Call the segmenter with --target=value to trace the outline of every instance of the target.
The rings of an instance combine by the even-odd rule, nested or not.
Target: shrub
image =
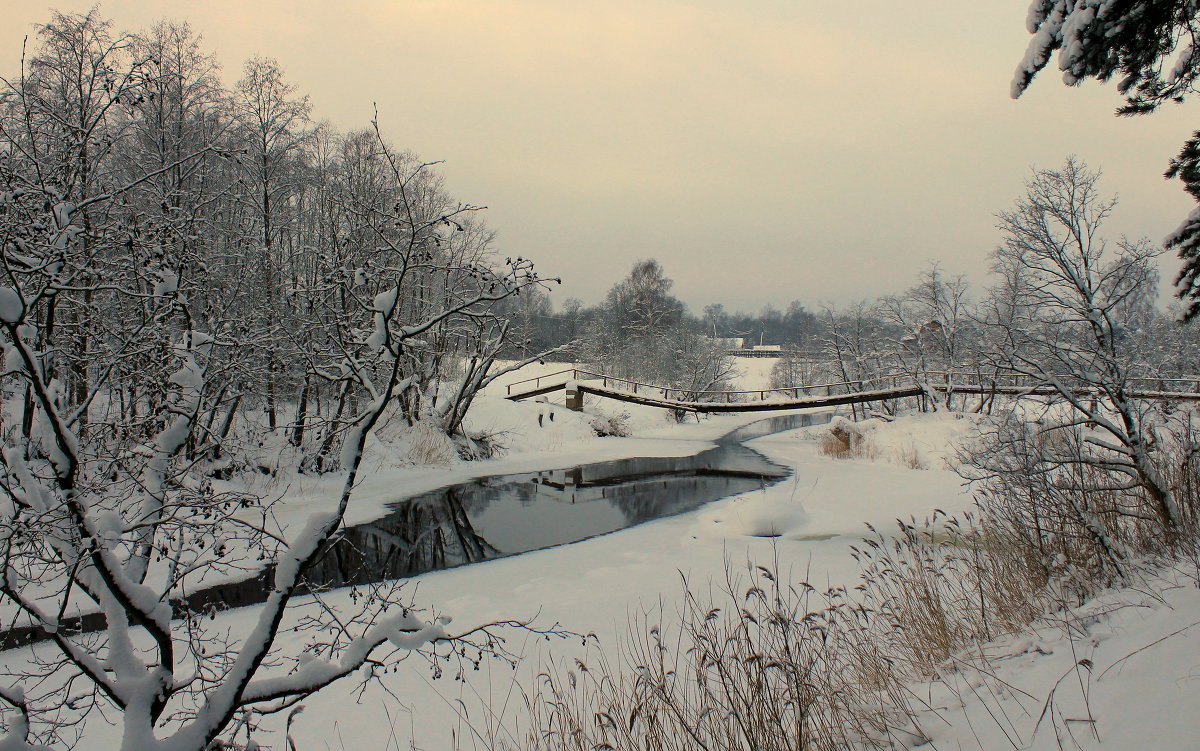
[[[818,445],[818,451],[824,455],[839,459],[861,457],[864,443],[864,435],[859,425],[841,416],[835,416],[830,422],[826,431],[821,435]]]
[[[630,416],[628,412],[622,411],[614,414],[596,414],[591,418],[590,426],[598,437],[628,437],[631,433],[629,422]]]

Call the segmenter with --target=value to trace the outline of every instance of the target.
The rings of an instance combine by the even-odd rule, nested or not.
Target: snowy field
[[[777,561],[781,571],[820,587],[856,584],[859,570],[848,549],[869,523],[886,530],[895,518],[925,517],[936,508],[952,513],[970,508],[970,498],[958,475],[947,469],[954,443],[969,438],[972,419],[942,413],[871,424],[871,459],[836,460],[817,452],[818,427],[760,438],[750,445],[794,473],[779,484],[682,514],[570,545],[415,577],[411,589],[417,605],[454,618],[450,632],[496,620],[529,618],[598,637],[601,645],[613,645],[625,635],[631,615],[675,608],[683,576],[700,589],[724,578],[727,565]],[[1066,748],[1200,748],[1200,597],[1195,566],[1138,591],[1115,593],[1087,606],[1086,629],[1065,630],[1048,623],[990,646],[982,668],[965,667],[940,683],[914,687],[929,708],[922,722],[937,749]],[[529,685],[546,658],[565,662],[581,654],[579,640],[544,641],[515,632],[508,647],[527,659],[515,670],[495,660],[458,678],[454,669],[435,677],[428,664],[409,658],[360,689],[359,680],[346,680],[309,699],[290,729],[298,749],[443,749],[488,747],[488,727],[500,741],[520,725],[524,711],[518,685]],[[570,412],[552,402],[514,404],[501,399],[502,385],[480,400],[469,429],[501,431],[509,450],[503,458],[416,467],[397,460],[386,431],[370,452],[371,468],[352,505],[350,522],[378,515],[390,499],[475,476],[542,469],[634,455],[685,455],[704,449],[716,437],[761,415],[727,416],[677,424],[650,408],[600,406],[609,412],[626,411],[633,438],[595,437],[587,415]],[[335,484],[294,477],[273,484],[285,528],[328,501]],[[284,749],[284,715],[265,718],[255,740],[265,747]],[[119,740],[99,716],[91,717],[86,748],[113,747]],[[764,387],[772,360],[747,360],[743,388]],[[217,616],[234,633],[244,632],[251,622],[249,609]],[[4,661],[10,669],[44,647],[6,652]],[[327,597],[328,602],[350,604],[345,591]],[[301,643],[302,635],[286,633],[280,637]],[[560,364],[546,364],[543,373],[563,368]]]

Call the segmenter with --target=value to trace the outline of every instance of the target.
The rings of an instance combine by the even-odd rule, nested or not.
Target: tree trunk
[[[308,410],[308,404],[310,396],[311,386],[311,375],[306,374],[303,387],[299,396],[299,400],[291,442],[293,446],[301,446],[303,441]]]
[[[230,432],[234,419],[243,395],[239,392],[235,397],[222,423],[218,438],[214,446],[212,456],[214,460],[220,458],[221,454],[221,447]]]

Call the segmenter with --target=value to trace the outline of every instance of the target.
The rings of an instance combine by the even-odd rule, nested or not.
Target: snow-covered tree
[[[1164,103],[1181,101],[1195,93],[1200,70],[1200,5],[1193,0],[1032,0],[1025,23],[1032,38],[1012,82],[1011,95],[1017,99],[1057,54],[1057,64],[1067,85],[1075,85],[1090,77],[1105,83],[1115,79],[1118,91],[1126,98],[1126,104],[1117,111],[1121,114],[1139,114],[1152,112]],[[1184,263],[1176,280],[1177,294],[1189,302],[1184,314],[1187,319],[1200,314],[1200,206],[1163,240],[1166,247],[1175,250]],[[1170,164],[1166,177],[1182,179],[1186,191],[1200,203],[1200,131],[1196,132]]]
[[[840,311],[831,305],[824,308],[825,324],[824,348],[829,359],[837,370],[835,377],[851,391],[864,391],[864,382],[879,376],[896,372],[901,366],[889,341],[890,328],[879,313],[877,306],[863,299]],[[851,409],[855,416],[866,413],[865,405],[852,404]]]
[[[966,366],[971,330],[968,284],[963,276],[947,278],[935,262],[920,273],[918,283],[902,295],[884,297],[877,308],[884,320],[894,325],[900,334],[894,346],[895,357],[905,372],[911,373],[919,382],[945,382],[944,373]],[[944,397],[948,405],[954,392],[948,390]]]
[[[703,324],[694,324],[686,317],[684,304],[670,293],[673,283],[656,260],[650,259],[637,262],[626,277],[615,284],[608,293],[580,346],[582,357],[601,372],[619,377],[674,388],[674,397],[689,400],[704,398],[702,392],[725,388],[735,371],[724,344],[702,333]]]
[[[371,433],[438,358],[482,352],[455,399],[421,402],[436,416],[454,425],[486,380],[506,324],[494,307],[508,297],[542,284],[527,258],[502,263],[481,253],[486,227],[467,224],[426,166],[401,171],[385,149],[372,147],[380,200],[367,206],[338,201],[359,162],[320,155],[300,131],[306,108],[261,60],[235,108],[186,27],[160,26],[142,37],[118,34],[95,13],[52,16],[20,77],[0,84],[0,611],[7,626],[35,630],[43,640],[26,664],[10,663],[0,679],[0,748],[21,749],[75,746],[90,713],[121,727],[123,749],[201,751],[256,713],[284,711],[322,687],[387,658],[440,644],[477,642],[476,657],[499,646],[487,629],[453,635],[443,621],[418,614],[397,587],[382,586],[336,614],[320,604],[296,616],[296,595],[309,591],[306,574],[342,524]],[[350,396],[322,416],[344,477],[341,494],[306,522],[279,531],[261,497],[220,488],[215,479],[240,468],[219,454],[234,428],[242,395],[268,411],[323,375],[330,393]],[[237,633],[181,602],[203,580],[254,573],[271,564],[270,584],[249,628]],[[309,636],[303,646],[278,638],[287,620]],[[100,630],[84,631],[74,612],[102,616]],[[478,349],[450,349],[453,342],[473,337]],[[255,305],[271,313],[248,317]]]
[[[622,337],[631,338],[654,335],[680,322],[684,308],[683,304],[669,292],[675,282],[666,276],[662,267],[656,259],[637,261],[626,277],[611,288],[606,297],[604,311],[610,327]]]
[[[1090,77],[1105,82],[1117,77],[1118,91],[1126,97],[1129,112],[1152,109],[1167,101],[1179,99],[1193,93],[1200,67],[1200,50],[1194,45],[1200,26],[1200,9],[1193,0],[1032,0],[1025,23],[1032,38],[1012,82],[1012,96],[1019,97],[1057,53],[1057,66],[1063,73],[1064,82],[1072,86]]]
[[[296,85],[286,81],[277,60],[256,57],[246,61],[243,76],[235,86],[234,105],[235,122],[246,153],[242,161],[245,190],[244,199],[256,229],[258,286],[265,293],[255,311],[264,321],[277,322],[291,311],[282,299],[283,260],[280,256],[284,239],[295,222],[292,198],[298,191],[296,180],[299,171],[290,167],[312,133],[307,124],[311,107],[306,96],[296,96]],[[268,338],[265,348],[266,405],[269,428],[275,429],[277,421],[277,371],[281,370],[279,345]]]
[[[999,267],[1022,270],[1019,293],[1022,317],[995,343],[1006,348],[1001,357],[1009,368],[1030,378],[1035,385],[1052,387],[1075,415],[1062,429],[1087,428],[1081,446],[1089,453],[1080,459],[1119,478],[1119,487],[1144,493],[1149,511],[1168,533],[1177,532],[1182,520],[1173,493],[1157,467],[1152,422],[1147,419],[1148,403],[1134,397],[1132,380],[1139,365],[1122,314],[1137,308],[1128,304],[1154,279],[1153,259],[1162,252],[1147,241],[1120,240],[1113,255],[1099,232],[1117,202],[1099,193],[1099,174],[1072,157],[1059,169],[1037,171],[1027,183],[1027,193],[1009,210],[997,214],[1005,242],[994,253]]]

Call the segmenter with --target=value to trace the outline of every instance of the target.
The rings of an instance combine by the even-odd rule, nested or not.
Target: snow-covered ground
[[[1013,748],[1049,751],[1060,749],[1158,749],[1182,751],[1200,748],[1200,570],[1194,563],[1169,570],[1137,586],[1104,594],[1084,606],[987,645],[984,659],[964,653],[960,670],[948,672],[940,682],[916,688],[930,708],[921,715],[922,728],[931,738],[930,749],[992,749]]]
[[[749,560],[778,562],[781,568],[818,586],[854,585],[859,571],[847,548],[870,524],[886,529],[894,518],[925,517],[936,507],[951,513],[970,507],[970,499],[958,476],[944,467],[953,440],[964,440],[971,420],[955,415],[922,415],[874,426],[872,440],[874,459],[836,460],[818,454],[815,428],[766,437],[750,444],[776,462],[792,468],[794,477],[771,488],[712,503],[702,509],[579,543],[419,577],[419,600],[454,616],[456,626],[537,614],[539,622],[597,635],[603,645],[617,643],[626,632],[630,615],[672,605],[681,592],[681,576],[702,588]],[[1200,749],[1200,592],[1196,567],[1178,569],[1133,591],[1114,592],[1072,614],[1070,629],[1051,621],[988,646],[986,663],[949,674],[944,681],[914,688],[930,708],[919,719],[938,749],[1065,748]],[[309,703],[292,732],[315,748],[406,748],[437,749],[486,747],[462,718],[465,713],[477,729],[499,725],[501,735],[523,711],[517,684],[528,686],[547,654],[569,662],[577,643],[529,640],[516,647],[529,661],[515,672],[496,662],[457,681],[449,674],[435,681],[423,665],[397,671],[355,699],[352,684],[337,685]],[[928,462],[926,469],[911,469],[908,458],[913,445]],[[354,705],[354,720],[338,708]],[[485,705],[501,719],[489,723]]]
[[[870,426],[871,458],[838,460],[819,454],[816,428],[764,437],[750,445],[795,473],[779,484],[679,515],[577,543],[416,577],[411,584],[418,604],[454,617],[451,632],[495,620],[531,617],[615,644],[626,632],[631,614],[672,607],[680,594],[681,575],[702,587],[749,560],[770,561],[817,586],[855,585],[859,570],[848,549],[870,523],[885,530],[894,518],[924,517],[936,508],[952,513],[971,506],[960,478],[946,467],[953,443],[969,436],[972,419],[943,414],[918,416]],[[1057,748],[1092,748],[1098,735],[1103,748],[1200,748],[1200,625],[1200,599],[1194,566],[1144,588],[1162,596],[1122,591],[1088,605],[1087,631],[1071,635],[1050,625],[991,644],[987,666],[952,674],[943,682],[916,688],[930,708],[922,723],[939,749]],[[518,685],[528,685],[546,656],[567,660],[580,649],[578,640],[545,641],[516,632],[509,647],[527,658],[515,671],[502,662],[486,662],[460,680],[452,669],[435,679],[428,665],[411,658],[359,691],[357,680],[337,684],[309,699],[290,730],[300,749],[437,749],[487,747],[469,726],[511,728],[523,712]],[[379,514],[388,500],[473,476],[551,468],[623,456],[692,454],[731,428],[762,417],[734,415],[679,425],[650,408],[624,408],[637,438],[597,438],[587,417],[548,403],[511,404],[495,393],[481,398],[471,429],[504,430],[510,452],[495,461],[407,467],[389,458],[386,433],[371,455],[373,469],[358,490],[351,516],[358,520]],[[291,478],[278,487],[283,517],[296,520],[330,496],[326,482]],[[118,733],[94,714],[87,731],[88,747],[110,747]],[[265,717],[258,743],[282,750],[284,716]],[[771,360],[749,360],[745,387],[764,386]],[[235,635],[250,626],[248,609],[217,616]],[[1,659],[9,668],[30,657],[29,649],[5,653]],[[283,633],[298,651],[306,635]],[[349,605],[348,592],[325,598]]]

